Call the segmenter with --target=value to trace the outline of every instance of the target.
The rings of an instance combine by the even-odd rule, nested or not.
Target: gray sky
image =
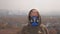
[[[0,9],[4,9],[13,10],[25,10],[29,11],[30,9],[35,8],[39,10],[41,14],[51,14],[55,13],[56,15],[56,12],[59,16],[60,10],[60,0],[0,0]]]

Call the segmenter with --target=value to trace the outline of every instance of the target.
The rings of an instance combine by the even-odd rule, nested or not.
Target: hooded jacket
[[[20,34],[49,34],[48,30],[45,26],[45,25],[41,23],[37,26],[36,27],[32,27],[30,23],[27,24],[29,25],[24,26],[22,30],[20,30],[22,31],[17,33]]]
[[[30,11],[28,15],[28,21],[29,19],[28,24],[29,25],[27,25],[22,28],[21,32],[17,33],[20,34],[48,34],[48,31],[46,27],[44,27],[46,26],[42,24],[41,21],[41,17],[39,13],[40,12],[37,12],[38,16],[37,16],[39,21],[38,22],[38,26],[33,27],[31,24],[31,18],[32,20],[31,16],[31,12],[34,10],[35,10],[37,9],[34,9],[30,10]]]

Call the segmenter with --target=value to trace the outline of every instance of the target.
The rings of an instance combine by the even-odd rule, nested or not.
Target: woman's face
[[[38,11],[36,10],[32,10],[31,14],[29,15],[32,16],[38,16]]]

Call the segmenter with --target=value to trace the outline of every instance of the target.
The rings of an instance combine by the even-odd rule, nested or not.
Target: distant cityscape
[[[25,10],[12,10],[0,9],[0,16],[4,16],[11,15],[27,15],[29,11]],[[60,17],[59,12],[58,13],[56,12],[54,13],[49,14],[51,13],[48,14],[41,14],[41,16],[54,16],[58,17],[56,16]]]

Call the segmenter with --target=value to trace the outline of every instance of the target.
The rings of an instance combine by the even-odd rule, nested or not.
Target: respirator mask
[[[39,20],[37,16],[32,16],[31,19],[31,25],[34,26],[38,26],[39,22]]]

